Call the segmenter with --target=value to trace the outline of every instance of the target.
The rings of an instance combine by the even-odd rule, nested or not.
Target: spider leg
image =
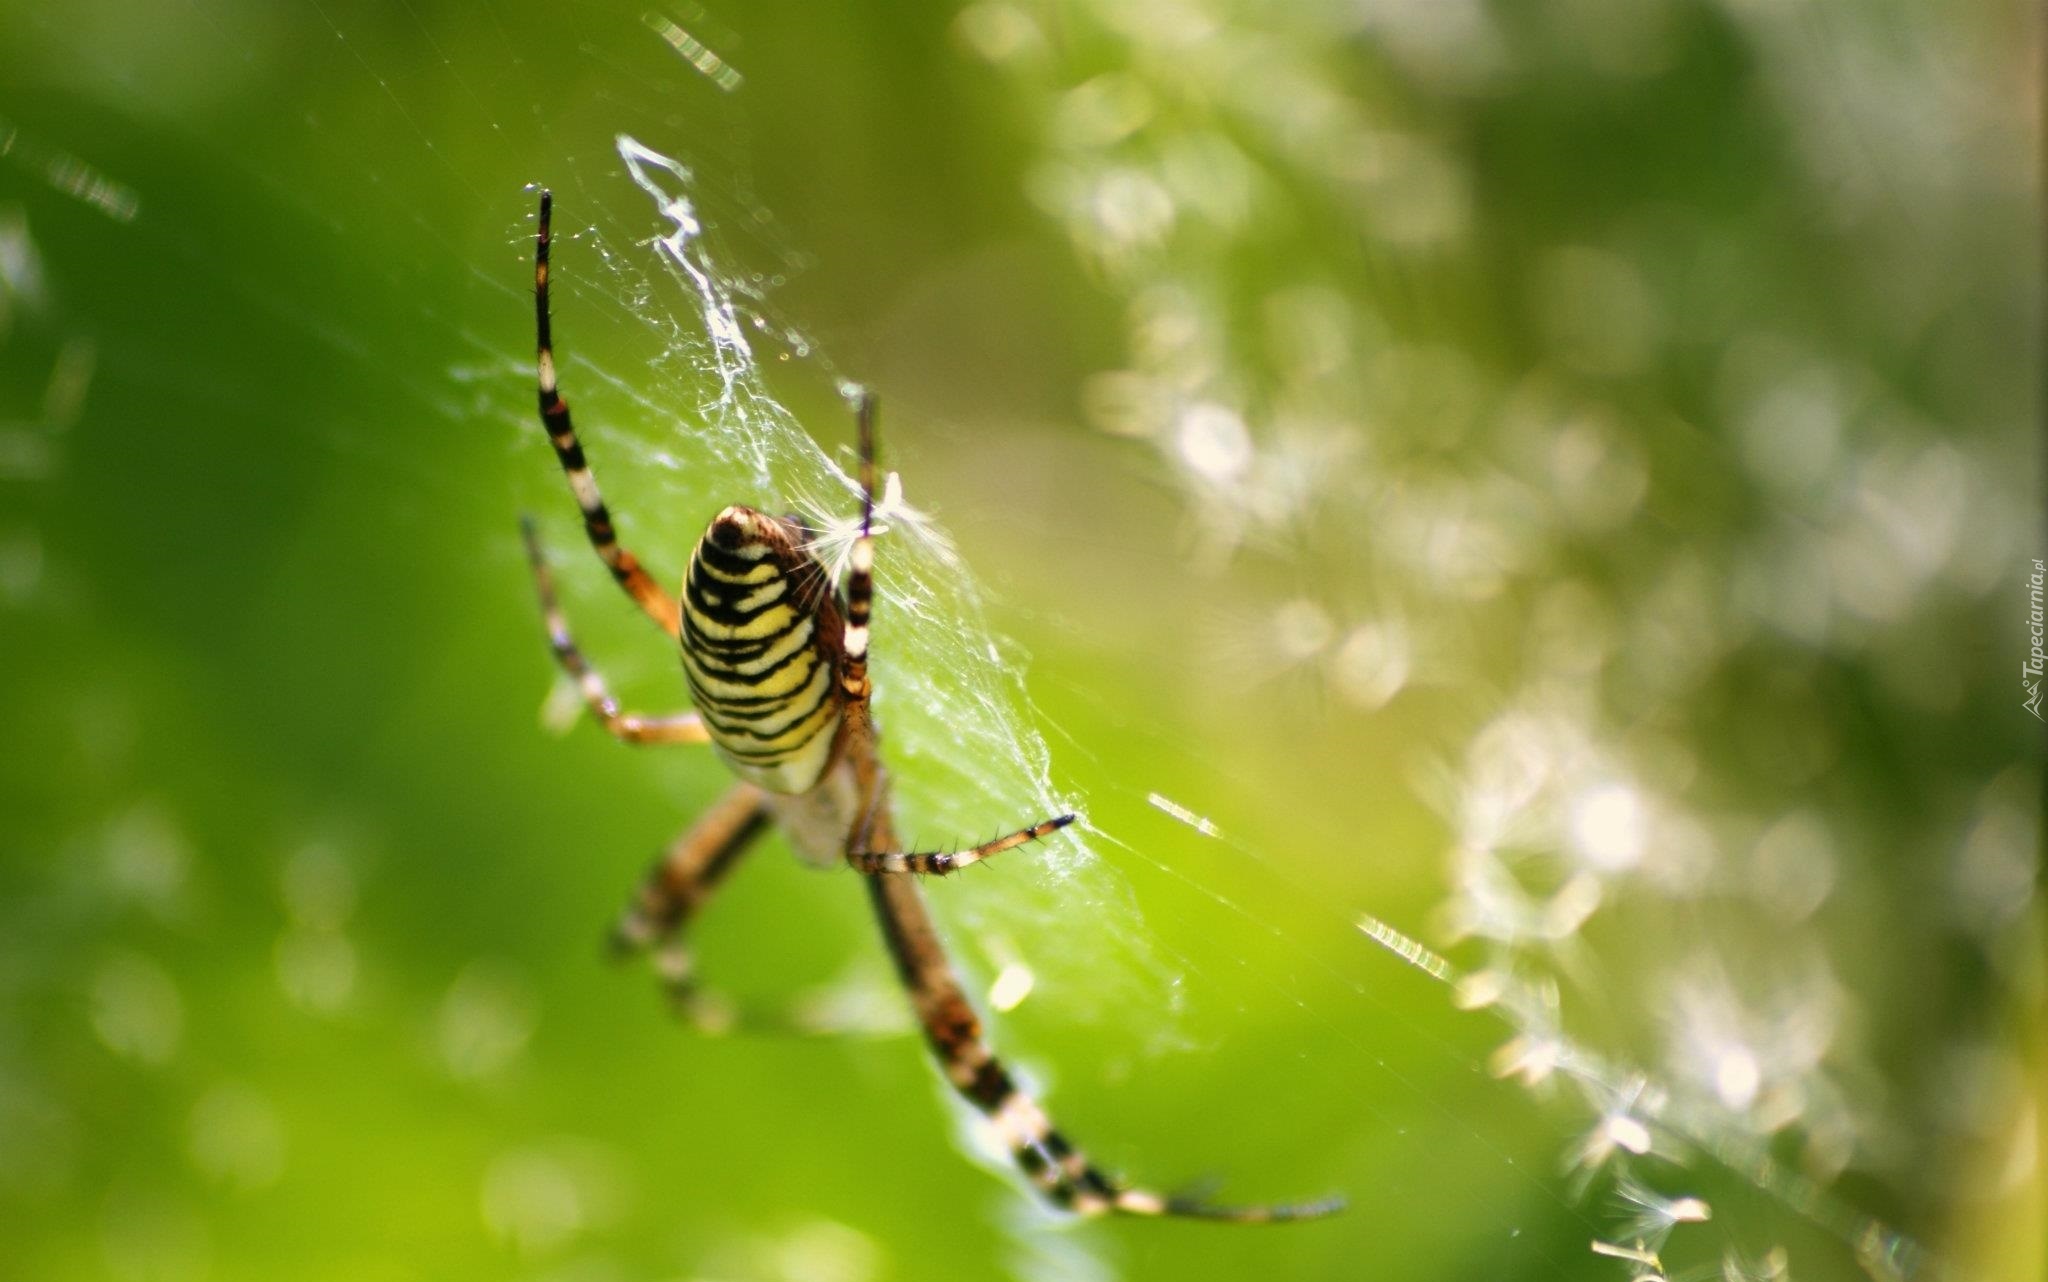
[[[676,599],[664,592],[632,553],[618,545],[613,520],[598,488],[572,424],[568,404],[559,394],[552,345],[549,294],[551,227],[551,192],[541,191],[535,255],[538,396],[541,419],[581,511],[588,540],[615,580],[651,619],[674,639],[679,636],[679,607]]]
[[[873,597],[874,540],[872,531],[875,487],[875,420],[878,402],[872,393],[863,393],[857,413],[860,475],[863,494],[862,531],[850,550],[846,588],[846,617],[842,637],[842,659],[838,669],[841,691],[855,715],[862,718],[872,689],[868,673],[869,630]]]
[[[1056,1130],[1042,1108],[1017,1086],[984,1040],[979,1022],[946,958],[914,877],[900,873],[884,873],[865,879],[879,923],[928,1041],[951,1085],[989,1120],[1032,1185],[1052,1203],[1085,1216],[1112,1214],[1178,1217],[1248,1223],[1317,1219],[1343,1209],[1342,1198],[1284,1205],[1222,1206],[1125,1187],[1095,1167]]]
[[[530,517],[522,519],[522,532],[552,651],[561,669],[575,681],[592,716],[613,736],[632,745],[709,742],[709,734],[696,712],[654,717],[623,713],[600,675],[591,667],[574,642],[556,596],[552,578],[534,521]]]
[[[1064,814],[967,850],[952,852],[872,852],[848,853],[848,863],[858,871],[866,874],[901,873],[935,876],[944,876],[1021,845],[1044,838],[1073,822],[1075,815]]]
[[[668,847],[646,875],[610,934],[613,954],[624,958],[653,948],[657,972],[676,1011],[702,1025],[729,1022],[712,1015],[718,1004],[697,991],[694,980],[694,961],[684,939],[686,927],[768,822],[764,790],[747,782],[735,785]]]

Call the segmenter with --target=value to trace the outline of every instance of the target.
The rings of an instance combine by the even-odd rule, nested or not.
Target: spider
[[[944,876],[1063,829],[1075,816],[1061,814],[976,847],[954,852],[905,852],[898,843],[870,700],[869,647],[874,588],[875,398],[864,394],[857,410],[862,517],[841,594],[812,550],[812,532],[798,521],[737,504],[717,513],[693,551],[679,597],[666,594],[636,556],[622,546],[558,389],[549,306],[551,194],[540,194],[535,259],[538,391],[541,420],[579,507],[590,545],[625,592],[676,644],[696,712],[645,717],[623,711],[569,634],[533,519],[522,521],[525,542],[553,655],[603,729],[628,744],[709,744],[739,780],[669,847],[646,876],[614,931],[614,944],[627,952],[651,951],[672,997],[688,1012],[698,1000],[684,929],[770,820],[779,825],[800,854],[831,867],[842,861],[859,875],[926,1040],[949,1084],[986,1118],[1032,1185],[1054,1205],[1084,1215],[1176,1216],[1238,1223],[1312,1219],[1339,1210],[1342,1199],[1283,1205],[1225,1206],[1130,1187],[1105,1175],[1065,1138],[995,1057],[941,943],[917,882],[921,876]]]

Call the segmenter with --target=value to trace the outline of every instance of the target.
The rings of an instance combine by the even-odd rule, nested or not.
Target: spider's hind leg
[[[985,1117],[1036,1190],[1056,1205],[1087,1217],[1111,1214],[1179,1217],[1243,1223],[1266,1223],[1319,1218],[1343,1209],[1341,1197],[1301,1204],[1223,1206],[1126,1187],[1100,1170],[1062,1136],[1039,1105],[1019,1088],[983,1038],[980,1024],[945,956],[915,879],[903,874],[885,873],[865,879],[880,925],[927,1040],[950,1084]]]
[[[715,1030],[728,1024],[723,1003],[697,989],[694,962],[684,936],[690,920],[707,901],[768,822],[763,789],[742,782],[729,791],[682,834],[674,840],[648,872],[609,936],[613,956],[627,957],[651,950],[669,1002],[679,1015],[700,1026]]]

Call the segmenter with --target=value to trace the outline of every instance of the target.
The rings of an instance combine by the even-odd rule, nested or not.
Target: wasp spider
[[[616,931],[616,942],[629,951],[652,950],[671,993],[687,1012],[698,999],[683,931],[751,842],[773,820],[802,854],[858,873],[923,1033],[951,1085],[987,1118],[1033,1185],[1052,1203],[1084,1215],[1114,1213],[1249,1222],[1296,1220],[1332,1213],[1341,1201],[1233,1208],[1126,1187],[1098,1169],[1064,1137],[996,1059],[941,945],[917,882],[921,876],[942,876],[1058,831],[1075,817],[1058,815],[966,851],[916,853],[899,847],[870,704],[869,652],[874,553],[875,401],[864,396],[858,414],[862,522],[841,594],[810,547],[811,533],[796,521],[735,504],[716,514],[692,554],[679,599],[666,593],[632,553],[621,546],[558,389],[549,308],[550,195],[541,193],[535,263],[538,383],[540,416],[579,507],[589,542],[612,576],[648,617],[675,641],[696,711],[656,718],[623,712],[569,635],[531,519],[523,529],[555,660],[576,683],[593,717],[612,735],[630,744],[709,744],[739,778],[737,784],[666,850],[633,897]]]

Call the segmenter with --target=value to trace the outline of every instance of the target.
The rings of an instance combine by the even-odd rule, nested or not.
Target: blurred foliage
[[[1285,6],[1153,0],[832,6],[193,1],[0,4],[0,815],[0,1277],[955,1279],[963,1277],[2025,1277],[2042,1273],[2041,727],[2021,705],[2040,514],[2039,18],[2024,4],[1774,6],[1749,0],[1308,0]],[[713,396],[694,300],[652,265],[660,220],[619,163],[619,133],[687,162],[729,286],[764,335],[767,387],[843,458],[842,375],[884,395],[890,464],[976,572],[937,605],[994,631],[1025,678],[1013,746],[1087,810],[1097,859],[1079,882],[1021,860],[937,895],[979,983],[1009,966],[1038,980],[996,1032],[1091,1152],[1148,1183],[1221,1176],[1232,1199],[1350,1193],[1345,1217],[1282,1231],[1058,1223],[984,1169],[912,1037],[695,1038],[664,1020],[646,974],[602,966],[596,941],[646,857],[723,785],[717,763],[543,728],[550,681],[512,518],[568,510],[530,409],[529,183],[562,201],[565,375],[633,544],[673,568],[710,513],[761,483],[693,414]],[[763,1002],[873,983],[878,953],[853,887],[769,851],[749,863],[699,933],[704,967]],[[676,705],[671,659],[564,548],[578,630],[637,707]],[[921,820],[999,828],[1036,779],[965,796],[938,753],[910,753],[902,789]],[[945,695],[987,660],[963,647],[885,706],[892,737],[943,746]]]

